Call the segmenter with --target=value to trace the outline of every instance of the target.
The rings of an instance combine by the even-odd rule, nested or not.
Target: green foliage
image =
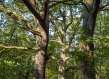
[[[61,38],[62,36],[63,25],[63,14],[65,13],[63,9],[66,8],[66,16],[64,16],[66,18],[65,23],[66,28],[67,26],[71,21],[71,23],[66,31],[66,36],[63,38],[67,39],[64,41],[65,45],[68,45],[68,42],[71,41],[69,38],[74,34],[74,38],[72,40],[72,43],[68,50],[65,53],[66,56],[71,57],[65,62],[64,66],[67,71],[66,72],[66,79],[81,79],[80,64],[80,57],[86,56],[85,55],[83,51],[79,51],[79,45],[81,40],[82,43],[83,39],[80,38],[80,37],[83,31],[82,26],[83,24],[81,20],[80,23],[76,29],[75,28],[78,23],[79,19],[83,12],[83,8],[84,9],[82,5],[66,5],[66,3],[61,3],[51,8],[50,9],[51,14],[54,22],[55,23],[60,35]],[[90,41],[94,43],[94,48],[95,46],[94,53],[93,57],[90,57],[86,60],[90,61],[93,58],[94,58],[94,60],[96,72],[95,71],[96,77],[98,79],[108,79],[109,77],[109,21],[109,11],[107,10],[105,11],[101,11],[99,12],[97,17],[95,30],[93,38],[86,38],[88,39],[84,42],[86,43],[90,42]],[[32,58],[34,57],[35,51],[36,50],[29,50],[31,49],[25,50],[20,50],[16,49],[12,48],[14,49],[5,49],[2,53],[0,56],[0,79],[26,79],[23,77],[28,76],[29,76],[28,79],[32,79],[33,75],[33,62]],[[6,46],[21,46],[30,48],[31,47],[32,48],[36,46],[36,42],[33,34],[21,28],[25,26],[18,21],[14,19],[13,19],[5,14],[0,12],[0,44],[2,44]],[[60,58],[61,44],[60,44],[58,39],[56,30],[54,28],[52,23],[50,21],[49,26],[49,42],[47,50],[47,54],[50,55],[46,65],[46,79],[57,79],[58,75],[58,67]],[[33,28],[37,27],[35,25],[33,16],[24,4],[20,3],[15,0],[7,0],[7,2],[5,2],[2,0],[0,1],[2,1],[5,3],[1,5],[0,3],[0,7],[4,7],[7,9],[12,10],[10,11],[16,14],[11,16],[15,17],[13,18],[21,16],[31,23],[30,24],[34,27]],[[1,51],[5,48],[0,47],[0,54],[1,54]],[[73,2],[69,1],[68,3],[74,4]],[[107,1],[105,0],[104,0],[103,3]],[[52,2],[51,2],[50,5],[54,3]],[[107,7],[106,7],[107,9],[109,8]],[[29,74],[29,75],[27,74],[28,72]]]

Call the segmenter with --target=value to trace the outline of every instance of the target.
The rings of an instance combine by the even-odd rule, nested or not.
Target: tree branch
[[[59,41],[57,42],[60,43],[62,46],[63,44],[61,38],[61,36],[58,29],[56,25],[53,21],[52,15],[50,13],[50,20],[53,25],[53,27],[55,31]]]
[[[104,3],[102,6],[101,5],[99,10],[103,9],[104,8],[109,5],[109,2]]]
[[[7,45],[10,41],[13,36],[14,33],[16,29],[16,27],[15,27],[11,35],[5,45]],[[6,49],[2,49],[0,52],[0,56],[2,56],[2,55],[5,50]]]
[[[43,6],[43,7],[42,11],[38,10],[36,9],[38,8],[34,8],[32,4],[31,5],[32,0],[28,1],[30,0],[22,0],[27,7],[36,18],[39,22],[44,31],[48,34],[48,28],[46,23],[46,19],[48,15],[47,16],[48,10],[48,0],[44,0],[41,2],[45,3],[38,6],[44,5]],[[40,16],[40,14],[41,14],[41,15]]]
[[[57,1],[59,0],[55,1],[56,0],[52,1],[54,0],[48,2],[52,2],[53,4],[49,6],[49,9],[59,4],[70,5],[72,5],[79,4],[77,3],[81,1],[73,1],[69,0]]]
[[[84,6],[88,12],[89,14],[90,12],[87,6],[84,2],[80,1],[78,2],[81,3],[83,6],[84,4]]]
[[[23,27],[22,28],[24,29],[31,32],[31,33],[35,34],[39,36],[41,36],[41,33],[38,31],[33,29],[29,22],[24,19],[20,16],[16,14],[15,14],[8,10],[3,7],[0,7],[0,12],[2,12],[6,14],[12,18],[13,18],[19,21],[25,25],[26,27],[27,28]]]
[[[48,13],[48,0],[43,0],[42,3],[43,4],[42,15],[43,19],[46,19],[46,17]]]
[[[1,47],[5,49],[19,49],[26,50],[31,49],[32,50],[36,50],[36,48],[23,47],[22,46],[18,47],[20,46],[7,46],[0,44],[0,48]]]
[[[77,28],[79,25],[83,17],[83,14],[77,22],[74,28],[74,32],[72,32],[72,35],[69,40],[71,40],[69,42],[69,46],[70,46],[74,37],[77,30]]]
[[[67,30],[70,25],[71,25],[73,21],[73,17],[72,10],[70,7],[70,22],[66,25],[65,30]]]
[[[69,0],[65,1],[50,1],[48,2],[53,2],[53,4],[49,6],[49,9],[61,3],[69,2],[67,1]]]
[[[39,21],[41,21],[41,16],[40,16],[38,11],[34,9],[34,8],[28,0],[22,0],[27,7],[38,20]]]

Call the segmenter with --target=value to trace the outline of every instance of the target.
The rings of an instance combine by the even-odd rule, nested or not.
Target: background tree
[[[94,49],[93,38],[95,28],[96,20],[97,15],[100,9],[100,0],[94,0],[94,1],[92,0],[88,1],[90,0],[85,0],[83,4],[85,7],[86,8],[83,14],[83,33],[81,37],[82,41],[81,39],[80,46],[80,50],[85,54],[82,56],[80,56],[81,65],[82,77],[84,79],[95,79],[94,63],[94,59],[93,58],[94,54],[93,53]]]
[[[69,60],[70,58],[71,60],[72,56],[69,52],[68,54],[70,46],[74,44],[72,44],[72,40],[75,39],[75,35],[77,30],[77,26],[78,28],[81,21],[82,17],[80,18],[76,17],[80,14],[75,14],[77,13],[72,11],[75,11],[75,8],[71,6],[67,6],[63,4],[59,4],[61,5],[58,5],[53,8],[52,7],[52,11],[50,11],[50,22],[51,22],[53,27],[52,30],[54,34],[55,35],[57,36],[49,41],[54,42],[55,42],[59,44],[59,48],[56,48],[59,50],[55,51],[59,53],[58,66],[58,79],[63,79],[68,78],[64,76],[66,76],[66,73],[69,69],[69,67],[73,69],[73,67],[72,67],[67,64],[67,67],[66,64]],[[75,4],[71,1],[70,3],[70,1],[65,4],[73,3],[71,4]],[[72,30],[74,30],[75,28],[75,32],[72,32]],[[76,20],[73,20],[74,19],[76,18]],[[75,21],[75,23],[73,22]]]

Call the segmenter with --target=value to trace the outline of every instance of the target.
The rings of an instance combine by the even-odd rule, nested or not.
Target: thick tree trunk
[[[44,52],[45,54],[45,49],[43,48],[41,48],[40,51],[37,52],[35,57],[34,70],[34,78],[32,79],[45,79],[45,70],[46,64],[46,60],[44,54],[45,56]]]
[[[46,33],[44,29],[43,29],[37,19],[36,22],[37,20],[36,24],[37,23],[36,27],[37,25],[37,30],[40,31],[42,36],[40,37],[41,36],[36,36],[36,46],[37,48],[35,57],[34,68],[34,78],[32,79],[45,79],[45,70],[47,58],[48,57],[47,54],[48,40],[48,36],[47,31]],[[46,23],[45,26],[46,28]],[[42,23],[42,25],[43,25],[43,24]]]
[[[82,79],[95,79],[94,68],[94,60],[93,55],[94,47],[93,40],[92,42],[94,32],[95,24],[97,13],[99,9],[99,6],[100,0],[85,0],[85,4],[87,6],[85,6],[86,8],[83,15],[84,16],[83,19],[83,33],[81,37],[82,41],[80,43],[80,50],[85,54],[82,56],[80,56],[80,62],[82,75]],[[86,40],[90,39],[89,40],[89,41]]]
[[[37,50],[36,48],[36,53],[34,61],[34,78],[32,79],[45,79],[45,70],[47,58],[48,57],[47,54],[48,40],[48,36],[49,30],[47,29],[49,29],[48,25],[49,21],[48,17],[49,19],[48,12],[48,0],[22,0],[24,3],[32,13],[33,14],[35,18],[36,28],[33,29],[36,30],[40,32],[41,34],[41,36],[36,35],[36,46]]]

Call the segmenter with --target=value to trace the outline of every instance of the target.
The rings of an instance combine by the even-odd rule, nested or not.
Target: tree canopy
[[[0,0],[0,79],[108,79],[109,77],[109,63],[108,65],[109,59],[109,31],[108,33],[109,28],[109,24],[108,20],[109,16],[109,1],[107,0]]]

